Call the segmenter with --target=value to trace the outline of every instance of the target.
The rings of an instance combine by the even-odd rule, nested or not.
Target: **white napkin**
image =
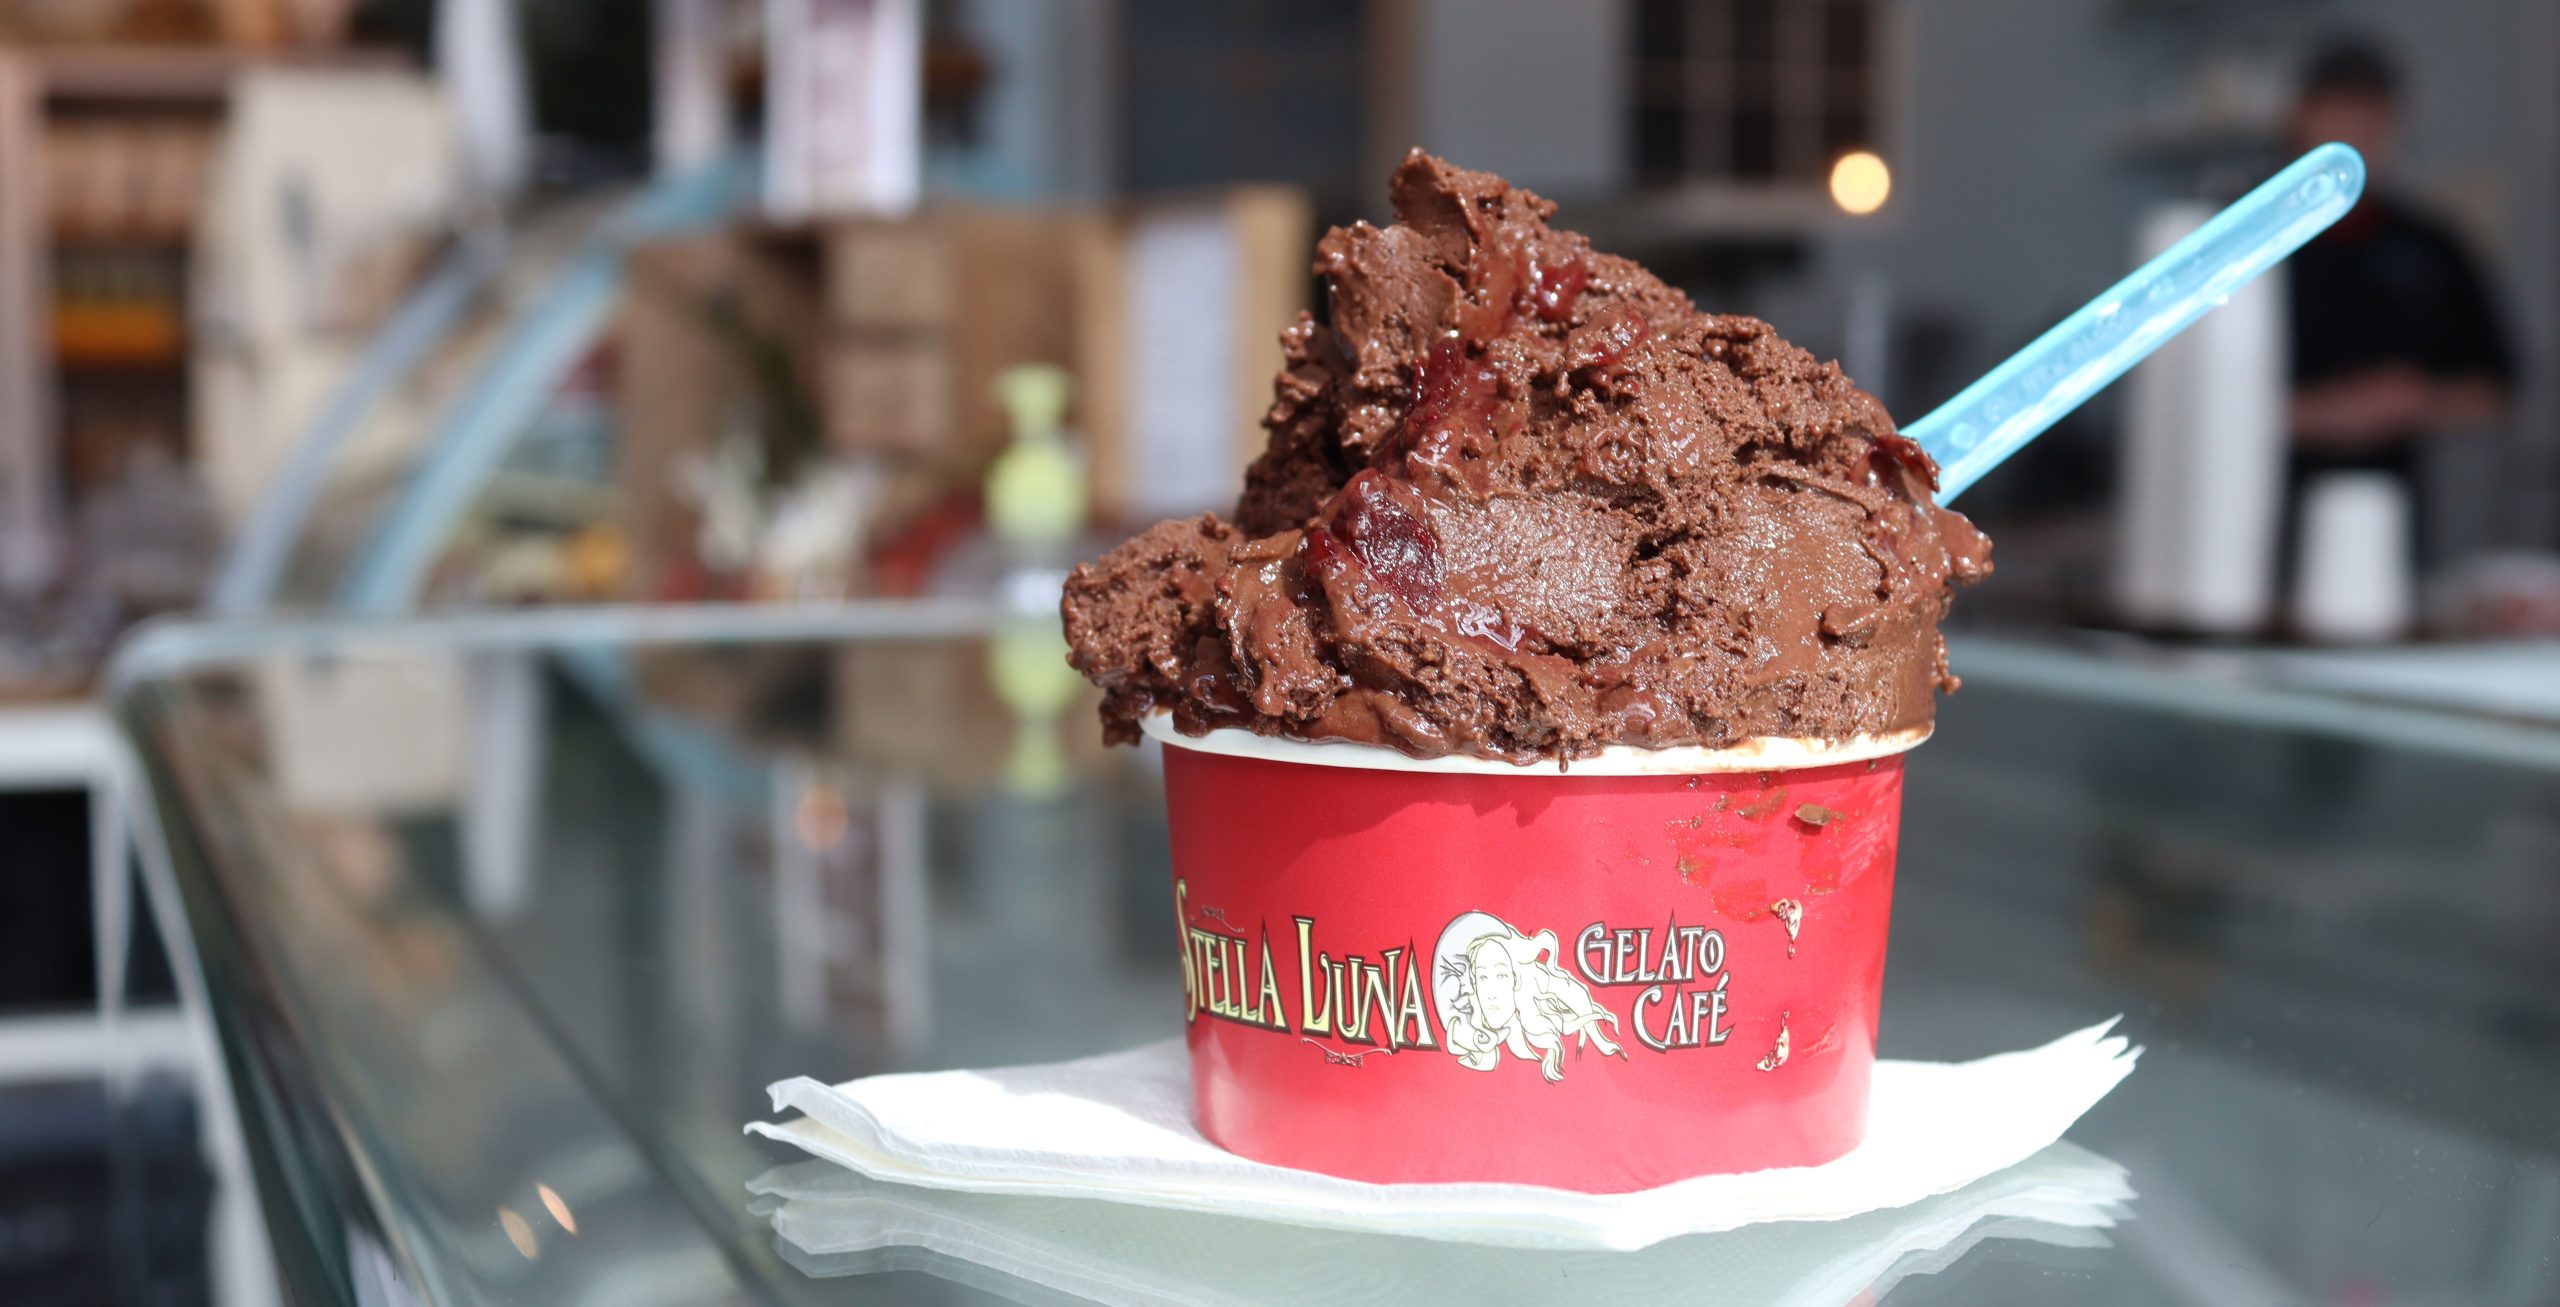
[[[1246,1304],[1464,1301],[1479,1307],[1564,1301],[1694,1301],[1704,1285],[1727,1307],[1834,1307],[1865,1291],[1878,1301],[1900,1280],[1946,1268],[1987,1240],[2015,1239],[2062,1247],[2101,1247],[2133,1196],[2123,1166],[2067,1143],[2053,1144],[2013,1168],[1907,1207],[1829,1222],[1792,1222],[1672,1239],[1638,1252],[1520,1250],[1326,1230],[1072,1199],[934,1191],[880,1182],[823,1162],[803,1162],[775,1169],[749,1183],[791,1263],[815,1277],[913,1269],[1030,1301],[1050,1301],[1022,1285],[1112,1304],[1217,1307]]]
[[[2051,1143],[2130,1072],[2137,1053],[2108,1021],[2035,1048],[1958,1064],[1882,1061],[1875,1066],[1868,1138],[1849,1154],[1824,1166],[1698,1177],[1632,1193],[1597,1195],[1513,1183],[1375,1185],[1241,1159],[1204,1139],[1190,1122],[1187,1060],[1178,1039],[1069,1062],[998,1069],[875,1076],[833,1087],[799,1077],[770,1086],[774,1108],[804,1115],[746,1128],[881,1180],[939,1189],[1091,1199],[1329,1228],[1518,1247],[1638,1249],[1677,1235],[1726,1231],[1761,1222],[1841,1219],[1942,1194],[2019,1162]]]

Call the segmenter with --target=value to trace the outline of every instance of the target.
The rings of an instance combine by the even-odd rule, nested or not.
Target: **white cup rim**
[[[1615,744],[1564,765],[1551,760],[1520,764],[1463,755],[1418,759],[1385,747],[1340,741],[1315,742],[1259,735],[1238,728],[1221,728],[1199,737],[1177,732],[1168,713],[1157,712],[1140,720],[1142,732],[1168,746],[1202,753],[1305,765],[1398,772],[1517,777],[1681,776],[1797,770],[1879,759],[1908,751],[1931,737],[1930,725],[1836,740],[1805,737],[1756,737],[1725,747],[1683,746],[1651,750]]]

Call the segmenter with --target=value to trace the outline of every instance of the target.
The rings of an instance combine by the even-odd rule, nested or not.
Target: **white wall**
[[[1888,18],[1894,129],[1887,145],[1898,188],[1886,213],[1853,229],[1825,263],[1884,267],[1905,306],[1950,311],[1973,327],[1982,353],[2012,348],[2120,272],[2143,185],[2095,147],[2099,126],[2131,101],[2133,71],[2111,55],[2110,0],[1898,0]],[[1565,201],[1568,223],[1579,200],[1606,197],[1627,185],[1628,0],[1414,0],[1415,132],[1422,144],[1465,166],[1492,169]],[[1772,302],[1754,309],[1827,303],[1821,287],[1773,288]],[[1809,342],[1838,339],[1837,323],[1780,323]],[[1892,396],[1898,409],[1920,411],[1934,396]]]
[[[2124,35],[2111,25],[2109,0],[1903,0],[1889,17],[1894,75],[1891,152],[1897,188],[1876,232],[1872,257],[1892,276],[1903,309],[1954,318],[1967,326],[1965,375],[2008,354],[2125,271],[2137,214],[2154,192],[2145,178],[2128,172],[2101,144],[2105,129],[2135,101],[2135,69],[2116,54]],[[1896,412],[1917,416],[1947,395],[1889,395]]]
[[[1552,196],[1605,194],[1620,188],[1626,175],[1625,110],[1622,93],[1627,35],[1625,0],[1412,0],[1416,87],[1413,109],[1417,143],[1464,167],[1491,171]]]

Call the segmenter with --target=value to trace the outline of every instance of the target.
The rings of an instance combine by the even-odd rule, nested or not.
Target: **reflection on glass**
[[[1948,1269],[1989,1243],[2027,1243],[2066,1249],[2104,1248],[2135,1197],[2124,1166],[2069,1143],[2055,1143],[2015,1167],[1911,1206],[1827,1222],[1790,1222],[1670,1240],[1637,1252],[1533,1250],[1336,1231],[1080,1200],[938,1191],[884,1183],[820,1161],[780,1166],[750,1182],[754,1210],[772,1223],[780,1256],[812,1277],[914,1270],[1025,1302],[1297,1303],[1696,1301],[1708,1285],[1719,1304],[1882,1302],[1902,1281]]]
[[[773,764],[776,807],[767,846],[773,875],[774,963],[784,1021],[816,1038],[845,1025],[877,1034],[894,1047],[910,1043],[923,1033],[930,1014],[930,981],[920,945],[930,904],[919,829],[926,798],[920,785],[896,777],[843,787],[809,763],[786,761]]]
[[[579,1231],[573,1211],[562,1197],[547,1184],[537,1183],[535,1187],[538,1196],[549,1213],[568,1234],[575,1235]]]
[[[529,1222],[511,1208],[502,1205],[497,1208],[497,1220],[507,1239],[526,1260],[538,1260],[540,1256],[539,1245]]]

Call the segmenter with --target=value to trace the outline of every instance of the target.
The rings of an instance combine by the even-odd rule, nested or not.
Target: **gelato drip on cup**
[[[1527,191],[1414,152],[1392,179],[1396,224],[1335,228],[1317,246],[1329,312],[1285,329],[1265,448],[1232,514],[1161,523],[1070,575],[1062,606],[1074,666],[1101,688],[1107,739],[1164,741],[1197,1120],[1213,1141],[1259,1160],[1374,1181],[1512,1181],[1616,1192],[1701,1174],[1820,1163],[1853,1148],[1864,1130],[1897,832],[1901,753],[1929,733],[1939,692],[1954,689],[1938,628],[1954,588],[1989,572],[1988,541],[1934,498],[1936,468],[1870,395],[1754,318],[1706,313],[1643,269],[1547,224],[1554,206]]]
[[[1903,752],[1924,737],[1918,730],[1842,743],[1777,739],[1730,750],[1627,751],[1559,768],[1415,761],[1366,746],[1275,741],[1239,732],[1183,737],[1161,716],[1145,728],[1163,740],[1195,1119],[1208,1139],[1251,1159],[1372,1182],[1520,1182],[1593,1192],[1626,1192],[1697,1175],[1825,1163],[1856,1146],[1864,1132],[1889,916]]]

